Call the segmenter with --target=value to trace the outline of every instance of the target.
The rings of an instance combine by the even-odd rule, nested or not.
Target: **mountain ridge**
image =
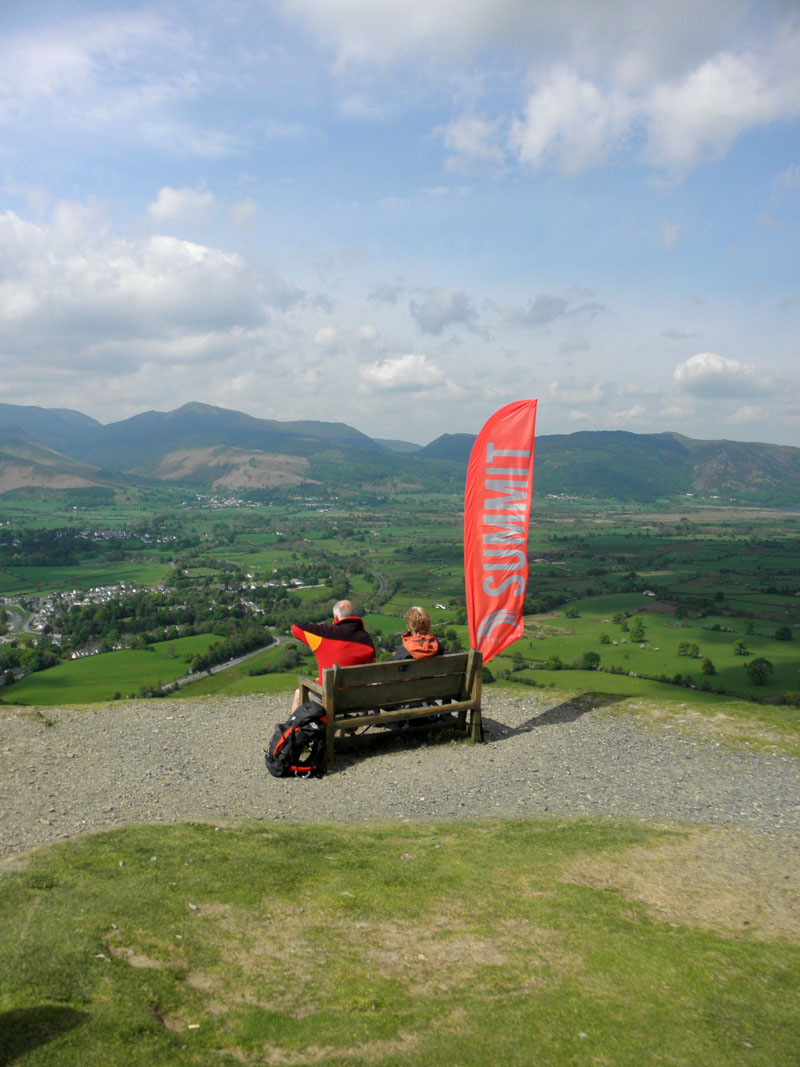
[[[110,478],[141,477],[196,486],[251,490],[312,484],[374,488],[417,482],[431,488],[454,488],[463,476],[476,435],[444,434],[423,447],[371,437],[344,423],[307,420],[281,422],[191,401],[169,412],[149,411],[106,425],[76,411],[0,404],[0,491],[4,491],[3,471],[13,468],[15,487],[48,485],[48,471],[56,488],[73,479],[77,486],[108,485]],[[534,493],[646,502],[695,494],[777,506],[800,505],[800,447],[719,440],[695,440],[678,433],[638,434],[622,430],[581,431],[570,434],[541,435],[536,441]]]

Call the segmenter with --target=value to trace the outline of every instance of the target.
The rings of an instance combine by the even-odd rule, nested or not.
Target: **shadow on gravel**
[[[589,712],[601,708],[613,706],[627,698],[623,696],[610,694],[585,694],[572,700],[563,702],[532,717],[519,726],[511,727],[491,718],[483,717],[484,740],[491,743],[501,742],[522,734],[528,733],[539,727],[566,724],[576,721]]]
[[[349,738],[337,738],[335,752],[335,766],[330,773],[335,774],[344,771],[360,762],[369,752],[405,750],[465,739],[463,733],[454,726],[443,724],[437,728],[429,725],[407,729],[377,730]],[[585,694],[547,709],[529,719],[520,725],[512,727],[484,715],[482,719],[483,729],[483,741],[487,743],[499,743],[532,731],[538,727],[568,724],[579,719],[590,711],[613,706],[627,698],[619,695],[594,693]]]
[[[335,775],[362,761],[364,757],[373,752],[401,751],[449,743],[454,740],[465,741],[464,733],[451,722],[435,726],[427,725],[408,728],[388,729],[377,729],[373,732],[367,732],[351,738],[337,738],[335,745],[335,765],[331,773]]]

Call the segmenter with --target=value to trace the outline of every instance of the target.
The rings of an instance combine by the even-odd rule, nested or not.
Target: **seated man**
[[[305,623],[291,626],[292,635],[309,646],[315,655],[319,672],[317,682],[322,682],[322,670],[337,664],[347,666],[374,662],[376,657],[373,641],[365,629],[362,619],[355,614],[353,604],[348,600],[342,600],[333,605],[333,623]],[[292,712],[300,705],[300,688],[295,691]]]
[[[401,637],[402,645],[395,650],[393,660],[412,659],[425,659],[444,654],[444,648],[437,636],[430,633],[431,621],[427,611],[423,608],[413,605],[406,614],[405,618],[407,630]]]

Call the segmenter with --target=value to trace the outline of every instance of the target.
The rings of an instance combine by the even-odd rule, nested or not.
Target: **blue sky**
[[[229,0],[222,2],[3,4],[0,16],[0,400],[78,409],[104,422],[197,400],[270,418],[345,421],[368,433],[426,443],[443,432],[473,432],[503,402],[538,396],[540,434],[614,428],[800,445],[800,11],[794,0],[603,0]]]

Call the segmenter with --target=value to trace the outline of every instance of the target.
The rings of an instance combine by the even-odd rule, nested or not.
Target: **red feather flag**
[[[521,636],[524,628],[523,606],[528,577],[527,542],[531,501],[537,400],[529,399],[510,403],[491,416],[482,429],[472,449],[467,472],[464,520],[464,554],[467,611],[471,646],[482,651],[484,664]]]

